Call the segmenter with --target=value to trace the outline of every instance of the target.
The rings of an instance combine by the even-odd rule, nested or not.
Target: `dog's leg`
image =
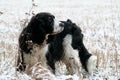
[[[79,77],[81,75],[80,70],[81,70],[81,66],[80,62],[79,57],[75,56],[71,57],[66,57],[63,62],[66,64],[66,67],[68,71],[67,74],[77,74]]]
[[[20,53],[20,49],[18,52],[17,61],[17,71],[21,71],[19,72],[24,71],[25,71],[26,67],[26,64],[24,62],[23,55],[24,54]]]
[[[69,61],[71,65],[71,70],[72,68],[73,73],[76,73],[79,77],[81,74],[80,69],[81,71],[81,65],[79,59],[80,58],[74,57],[74,58],[70,58]]]
[[[96,69],[97,63],[97,57],[93,55],[91,56],[90,56],[87,63],[87,67],[89,74],[93,75],[93,71]]]

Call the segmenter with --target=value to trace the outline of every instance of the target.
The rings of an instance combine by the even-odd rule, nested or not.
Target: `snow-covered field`
[[[65,20],[69,18],[70,19],[78,25],[80,26],[84,34],[84,42],[86,47],[89,51],[90,52],[98,57],[98,62],[97,60],[98,67],[98,71],[92,76],[88,76],[90,77],[83,78],[83,80],[120,80],[120,4],[120,0],[0,0],[0,80],[35,80],[23,73],[17,73],[15,70],[15,65],[17,56],[18,46],[18,40],[19,34],[24,26],[24,22],[30,19],[32,15],[37,13],[40,12],[49,12],[55,15],[58,20]],[[77,76],[75,75],[71,76],[67,76],[63,75],[64,76],[58,76],[56,80],[64,80],[69,77],[73,77],[74,80],[79,80]],[[71,80],[71,78],[67,79]]]

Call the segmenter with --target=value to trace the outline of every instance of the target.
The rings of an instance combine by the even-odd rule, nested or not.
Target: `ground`
[[[92,76],[87,77],[81,79],[86,80],[116,80],[120,79],[120,4],[119,6],[120,0],[1,0],[0,3],[0,80],[34,80],[34,79],[24,73],[17,73],[15,70],[15,65],[17,57],[18,49],[18,38],[20,33],[26,24],[23,23],[28,22],[32,15],[33,15],[39,12],[49,12],[55,15],[58,20],[65,20],[69,18],[70,19],[74,22],[82,29],[84,36],[84,43],[89,52],[97,56],[98,58],[97,64],[98,66],[98,71]],[[66,75],[58,76],[54,79],[57,80],[64,80],[67,78],[71,79],[71,76],[74,80],[78,80],[78,77],[75,73],[74,75],[64,76]]]

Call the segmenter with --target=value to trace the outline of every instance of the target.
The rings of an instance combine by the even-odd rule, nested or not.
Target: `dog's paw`
[[[91,57],[90,55],[90,59],[89,57],[87,64],[87,68],[90,75],[91,73],[91,76],[96,68],[97,64],[97,57],[93,55]]]

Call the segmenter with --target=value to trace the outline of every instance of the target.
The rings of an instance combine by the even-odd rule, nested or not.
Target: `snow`
[[[24,22],[30,21],[29,20],[33,14],[35,14],[39,12],[49,12],[55,15],[58,20],[65,20],[69,18],[70,19],[78,25],[79,25],[82,30],[84,34],[84,43],[89,52],[97,56],[98,58],[98,69],[93,76],[89,76],[83,75],[85,76],[84,80],[102,80],[106,79],[111,80],[116,80],[120,79],[120,4],[119,6],[120,0],[0,0],[0,80],[35,80],[32,78],[24,73],[19,73],[15,71],[15,65],[17,57],[18,45],[18,38],[20,33],[25,25]],[[64,80],[69,78],[69,79],[73,78],[73,80],[79,80],[78,76],[75,74],[73,75],[67,75],[56,76],[56,80]]]

